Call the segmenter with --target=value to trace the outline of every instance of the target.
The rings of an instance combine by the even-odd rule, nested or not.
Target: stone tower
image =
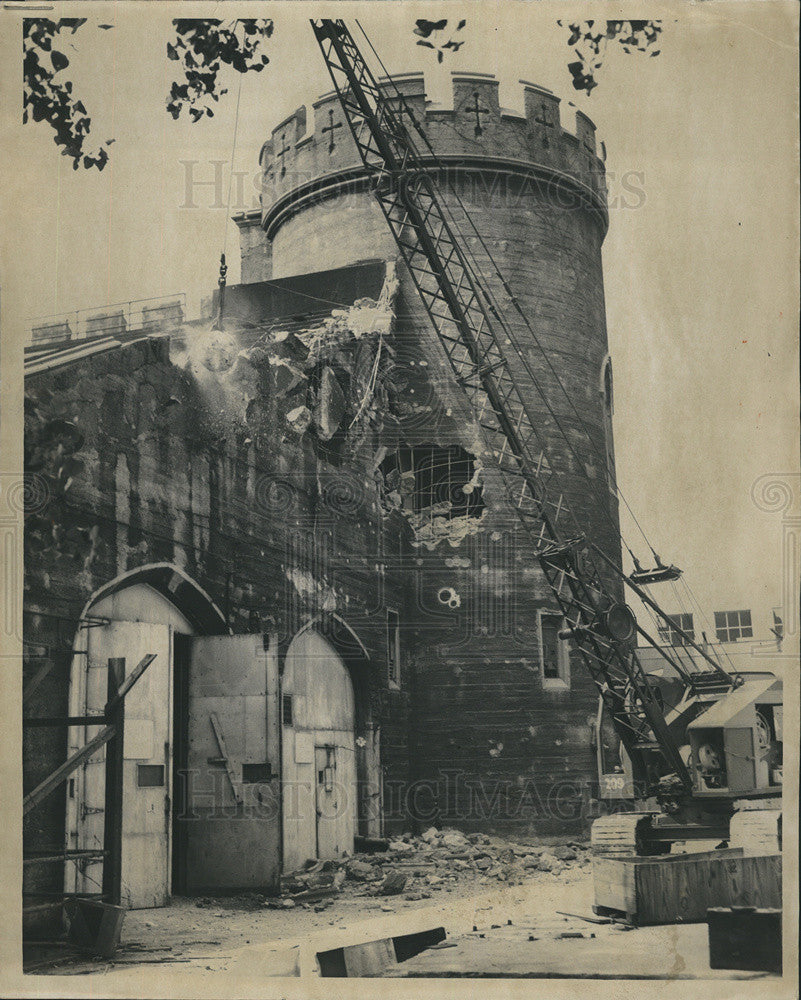
[[[558,636],[561,621],[533,554],[489,468],[475,420],[454,380],[408,273],[402,265],[390,378],[403,385],[403,411],[387,422],[375,453],[376,474],[381,479],[386,530],[404,534],[408,548],[402,565],[382,570],[403,573],[408,587],[401,632],[414,664],[409,748],[413,783],[404,804],[421,823],[436,819],[468,828],[514,826],[562,833],[568,824],[584,825],[595,788],[594,723],[598,698],[579,661]],[[597,154],[594,124],[577,111],[574,134],[561,127],[559,98],[547,89],[522,81],[523,113],[499,106],[498,81],[486,74],[453,74],[451,107],[428,101],[422,73],[393,77],[437,154],[444,198],[527,353],[526,366],[516,363],[578,527],[618,562],[620,557],[611,424],[612,384],[607,345],[601,250],[608,223],[603,162]],[[261,150],[262,211],[236,217],[242,235],[242,283],[286,278],[374,259],[399,260],[397,246],[374,199],[336,95],[331,92],[276,125]],[[484,250],[463,217],[466,210],[535,331],[531,335],[489,265]]]

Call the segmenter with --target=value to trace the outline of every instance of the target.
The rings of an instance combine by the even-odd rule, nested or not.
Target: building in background
[[[702,663],[703,659],[688,641],[688,636],[728,671],[771,673],[784,677],[786,661],[793,656],[786,652],[784,644],[783,608],[759,606],[752,607],[709,611],[702,607],[694,612],[685,611],[667,612],[677,627],[672,627],[666,622],[661,622],[658,627],[659,642],[684,659],[690,658],[695,663]],[[650,671],[664,668],[666,662],[656,649],[645,647],[638,651],[645,668]]]

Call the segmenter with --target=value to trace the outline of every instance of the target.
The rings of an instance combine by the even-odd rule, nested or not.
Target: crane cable
[[[701,606],[697,598],[687,582],[682,577],[682,582],[688,593],[691,603],[691,607],[694,604],[699,613],[700,620],[711,631],[713,627],[713,623],[711,622]],[[723,655],[730,664],[732,669],[735,673],[739,672],[727,648],[725,643],[721,643],[721,650]],[[715,655],[718,655],[715,650]]]
[[[228,224],[230,213],[234,158],[237,142],[240,106],[243,78],[244,74],[240,72],[237,96],[235,118],[232,140],[229,174],[229,179],[226,210],[224,221],[222,248],[222,254],[224,258],[227,244],[227,240]]]

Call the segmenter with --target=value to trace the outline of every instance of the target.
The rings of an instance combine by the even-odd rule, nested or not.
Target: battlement
[[[478,170],[483,162],[489,170],[503,161],[579,184],[605,213],[604,165],[597,155],[594,123],[585,115],[577,110],[575,134],[562,127],[559,98],[546,88],[521,80],[522,112],[502,107],[499,101],[499,81],[491,74],[455,72],[451,80],[451,103],[447,106],[428,99],[423,73],[415,72],[379,79],[390,95],[400,92],[438,157],[447,163],[469,163]],[[304,105],[275,126],[260,153],[263,181],[263,222],[269,232],[276,220],[273,207],[284,204],[293,191],[313,185],[319,188],[322,182],[336,184],[336,178],[352,180],[363,172],[359,155],[335,92],[331,91],[313,101],[310,112]]]

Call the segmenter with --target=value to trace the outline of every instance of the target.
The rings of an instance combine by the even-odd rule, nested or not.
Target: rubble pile
[[[589,847],[575,842],[557,845],[535,845],[516,843],[492,836],[431,827],[419,836],[407,835],[395,840],[371,842],[371,849],[334,860],[308,860],[302,869],[281,878],[281,897],[266,901],[266,905],[276,908],[288,908],[298,905],[312,906],[318,913],[340,895],[385,897],[401,895],[406,900],[431,899],[434,893],[454,891],[458,884],[495,882],[518,885],[542,872],[557,876],[570,869],[587,870],[590,864]]]

